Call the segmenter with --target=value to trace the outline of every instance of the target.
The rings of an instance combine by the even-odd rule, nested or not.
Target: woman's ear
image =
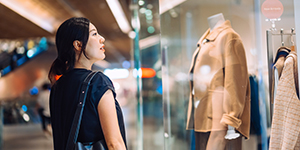
[[[77,40],[76,39],[73,43],[74,48],[79,51],[81,51],[82,45],[83,44],[79,41]]]

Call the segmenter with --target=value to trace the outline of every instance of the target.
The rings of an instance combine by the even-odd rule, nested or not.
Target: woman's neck
[[[75,59],[78,61],[75,61],[74,68],[83,68],[89,70],[91,70],[93,63],[91,63],[91,61],[87,59],[81,58],[82,59],[77,60],[79,59]],[[82,57],[84,57],[83,55]]]

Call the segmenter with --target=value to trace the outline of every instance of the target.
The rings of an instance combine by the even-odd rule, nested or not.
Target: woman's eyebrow
[[[96,31],[96,29],[93,29],[88,32]]]

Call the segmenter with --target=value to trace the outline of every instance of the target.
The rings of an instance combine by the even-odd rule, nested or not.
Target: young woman
[[[80,89],[82,83],[85,78],[91,71],[92,64],[97,61],[105,59],[104,41],[106,40],[98,34],[97,30],[93,24],[86,18],[70,18],[61,24],[56,33],[56,44],[58,56],[52,65],[49,74],[49,79],[53,84],[50,97],[50,107],[52,126],[53,130],[54,148],[56,150],[65,150],[74,115],[77,107]],[[105,140],[105,148],[111,150],[126,150],[126,144],[125,131],[123,117],[121,109],[116,99],[116,94],[111,80],[101,72],[98,72],[91,82],[87,96],[77,141],[84,143],[89,143],[101,140]],[[55,76],[59,76],[62,75],[56,82]]]

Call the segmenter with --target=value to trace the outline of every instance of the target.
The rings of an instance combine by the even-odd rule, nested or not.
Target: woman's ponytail
[[[57,76],[64,74],[67,70],[68,66],[67,68],[67,64],[60,59],[58,58],[56,58],[54,62],[52,64],[49,72],[48,77],[52,85],[53,84],[54,84],[56,80],[55,77],[55,76],[59,75]]]

